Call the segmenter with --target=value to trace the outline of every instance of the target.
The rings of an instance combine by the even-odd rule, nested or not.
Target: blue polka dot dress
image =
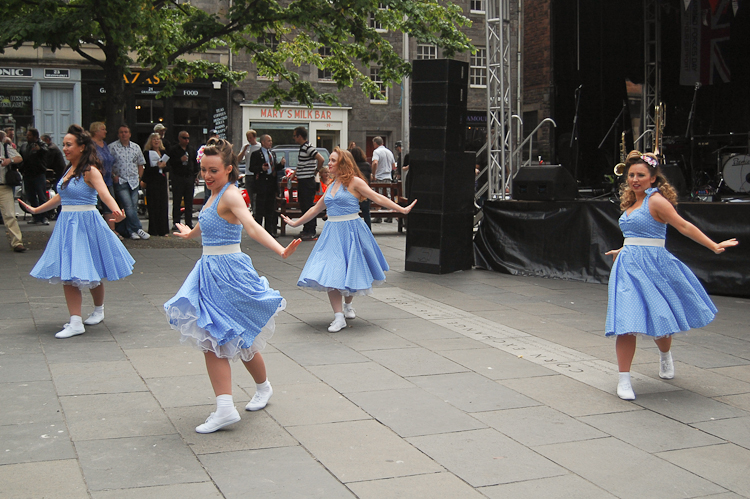
[[[625,245],[615,260],[610,277],[608,289],[608,306],[606,322],[606,335],[638,334],[654,337],[662,337],[704,326],[713,320],[717,310],[700,283],[691,270],[663,247],[655,246]],[[651,188],[646,190],[646,197],[641,206],[629,214],[623,213],[618,221],[625,238],[640,238],[665,239],[667,226],[655,220],[649,212],[649,198],[659,189]]]
[[[335,221],[335,217],[359,214],[359,200],[341,184],[337,190],[335,181],[326,191],[324,200],[329,218],[298,279],[298,286],[323,291],[339,290],[343,296],[371,294],[373,285],[382,284],[385,280],[385,271],[390,270],[387,263],[369,228],[359,216],[349,220]]]
[[[57,186],[63,208],[58,217],[53,232],[42,256],[30,273],[34,277],[47,280],[52,283],[62,283],[86,289],[98,286],[104,278],[111,282],[131,275],[135,261],[96,209],[97,192],[85,182],[84,178],[73,177],[64,188],[62,178]]]
[[[199,214],[204,254],[198,261],[175,296],[165,303],[164,308],[171,327],[181,333],[181,343],[190,343],[203,351],[213,351],[218,357],[248,361],[263,349],[275,330],[275,316],[286,308],[286,302],[277,291],[270,288],[267,279],[258,275],[249,256],[239,251],[242,225],[230,224],[217,213],[217,207],[222,196],[230,185],[229,182]],[[224,254],[206,254],[207,251],[225,248],[230,245],[237,245],[236,252]]]

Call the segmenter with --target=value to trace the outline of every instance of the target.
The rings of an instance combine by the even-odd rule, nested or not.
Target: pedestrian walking
[[[630,376],[631,365],[635,353],[637,336],[645,336],[653,338],[660,352],[659,377],[671,380],[675,375],[671,347],[673,334],[705,326],[714,319],[717,309],[691,270],[665,249],[666,228],[669,223],[681,233],[718,254],[739,243],[734,238],[717,244],[692,224],[684,220],[676,211],[677,195],[658,168],[658,159],[654,154],[631,151],[626,160],[626,184],[620,194],[622,214],[619,224],[625,238],[623,247],[605,253],[613,256],[614,262],[608,286],[608,305],[606,321],[606,336],[616,336],[616,350],[619,372],[617,395],[626,401],[635,399]]]
[[[359,215],[360,201],[367,198],[382,206],[408,214],[416,203],[416,200],[405,208],[369,188],[358,168],[351,153],[336,147],[329,157],[328,168],[333,181],[322,198],[300,218],[294,221],[283,215],[284,221],[291,227],[302,225],[317,216],[322,210],[327,209],[328,219],[320,236],[308,259],[298,280],[298,286],[327,292],[334,314],[334,319],[328,328],[328,332],[337,332],[346,327],[346,319],[353,319],[357,316],[352,304],[355,295],[371,294],[373,285],[382,284],[385,280],[385,272],[389,267],[370,230]]]
[[[114,281],[132,274],[134,260],[105,222],[96,208],[97,193],[112,212],[113,221],[124,220],[125,215],[109,192],[101,174],[102,164],[97,155],[95,146],[88,132],[78,125],[70,126],[63,140],[63,152],[71,165],[58,183],[58,193],[38,208],[19,201],[30,213],[44,213],[62,204],[62,209],[43,255],[31,271],[33,277],[47,280],[51,283],[62,283],[71,320],[54,336],[61,339],[85,333],[84,325],[96,325],[104,319],[104,290],[103,279]],[[94,311],[85,321],[81,321],[82,294],[80,289],[89,289],[95,305]]]
[[[204,423],[196,427],[197,433],[211,433],[240,420],[240,416],[233,403],[230,359],[240,359],[256,383],[256,393],[245,408],[251,412],[265,407],[273,392],[266,375],[266,367],[260,352],[275,330],[275,316],[285,308],[286,302],[276,290],[270,288],[267,279],[257,274],[250,258],[239,249],[242,227],[252,238],[284,258],[290,256],[301,242],[298,238],[284,248],[253,219],[235,183],[240,175],[231,143],[218,139],[204,147],[200,171],[212,196],[199,214],[198,222],[193,229],[179,223],[177,236],[186,239],[202,237],[203,254],[175,296],[165,303],[164,308],[171,327],[181,333],[181,342],[193,344],[203,351],[209,377],[216,396],[217,411],[211,413]]]

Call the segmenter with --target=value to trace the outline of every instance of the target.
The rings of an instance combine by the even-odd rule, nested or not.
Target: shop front
[[[243,122],[247,128],[242,131],[244,141],[244,132],[252,128],[260,135],[269,133],[272,137],[274,145],[295,144],[293,137],[293,131],[296,127],[303,126],[308,130],[308,137],[310,142],[317,147],[322,147],[331,152],[335,146],[346,148],[348,137],[348,114],[351,107],[333,107],[317,105],[312,108],[301,106],[285,105],[277,109],[269,105],[241,103]]]
[[[60,144],[70,124],[81,122],[81,71],[77,69],[36,66],[0,66],[0,127],[13,129],[15,133],[15,142],[19,144],[25,142],[26,129],[33,127],[37,128],[41,134],[49,134],[55,143]]]
[[[206,80],[199,80],[179,85],[172,97],[156,98],[164,84],[158,77],[142,78],[138,71],[123,76],[126,83],[126,107],[124,121],[131,129],[132,141],[143,147],[155,125],[160,123],[167,127],[165,138],[171,144],[177,143],[177,133],[183,129],[190,134],[192,147],[196,148],[205,143],[211,129],[215,129],[223,139],[227,137],[227,104],[226,85]],[[83,118],[86,124],[96,121],[106,121],[106,91],[104,87],[103,71],[83,70],[82,92],[84,101]],[[109,125],[110,134],[120,124]]]

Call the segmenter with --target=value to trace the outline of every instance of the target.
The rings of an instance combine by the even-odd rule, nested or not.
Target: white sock
[[[94,313],[103,313],[104,311],[104,305],[100,305],[102,306],[95,306]]]
[[[334,320],[337,320],[339,318],[344,319],[344,315],[343,312],[341,313],[335,313],[334,316]]]
[[[662,361],[666,361],[671,360],[671,349],[670,351],[664,352],[659,351],[660,355],[660,360]]]
[[[83,327],[82,320],[81,316],[77,315],[71,315],[70,317],[69,324],[74,327],[77,326]]]
[[[216,397],[217,408],[216,412],[216,416],[223,417],[231,413],[234,408],[233,396],[229,394],[224,394]]]
[[[260,384],[256,384],[256,391],[262,393],[268,392],[271,388],[271,386],[268,380],[266,379],[267,380]]]
[[[625,384],[630,385],[631,383],[631,376],[630,372],[619,372],[619,384]]]

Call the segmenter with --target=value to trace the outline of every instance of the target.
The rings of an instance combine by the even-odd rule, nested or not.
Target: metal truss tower
[[[656,123],[655,109],[661,99],[661,40],[660,17],[660,0],[643,0],[644,16],[644,82],[642,92],[641,134],[650,129],[652,133],[644,138],[643,150],[653,150],[653,134]]]
[[[511,23],[510,0],[488,0],[485,9],[486,21],[485,26],[487,59],[486,63],[487,75],[487,115],[488,199],[506,199],[506,175],[511,175],[512,165],[512,157],[514,148],[512,118],[513,114],[513,95],[519,95],[519,88],[514,88],[511,70]]]

